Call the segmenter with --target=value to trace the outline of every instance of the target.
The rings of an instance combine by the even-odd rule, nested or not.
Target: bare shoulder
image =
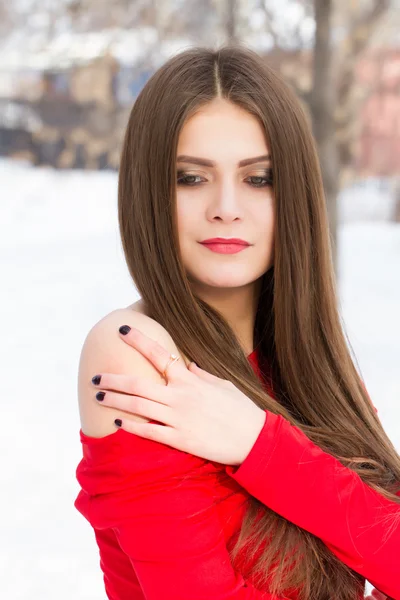
[[[117,309],[106,315],[91,328],[84,341],[80,356],[78,378],[78,397],[80,418],[82,431],[87,435],[93,437],[102,437],[116,431],[113,419],[127,415],[124,411],[100,405],[95,398],[97,388],[90,381],[95,374],[105,373],[126,374],[138,374],[142,377],[147,377],[165,385],[163,377],[151,363],[138,351],[124,342],[121,338],[118,330],[121,325],[127,325],[139,329],[149,337],[161,344],[168,351],[179,355],[184,362],[189,363],[179,351],[170,335],[163,326],[147,315],[141,304],[137,303],[126,308]],[[141,422],[149,421],[145,417],[130,414],[129,417]]]

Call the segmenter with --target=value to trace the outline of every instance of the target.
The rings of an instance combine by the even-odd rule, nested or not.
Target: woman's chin
[[[254,281],[247,276],[232,276],[232,273],[228,275],[224,276],[220,273],[214,275],[213,277],[209,272],[203,275],[197,274],[195,277],[191,276],[191,280],[202,287],[208,287],[225,289],[240,288],[248,285]]]

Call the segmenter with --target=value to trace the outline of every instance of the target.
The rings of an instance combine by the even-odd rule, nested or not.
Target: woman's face
[[[266,157],[269,153],[263,129],[257,119],[243,109],[225,100],[216,99],[205,106],[186,122],[179,137],[177,156],[177,213],[180,249],[185,268],[189,279],[197,292],[208,291],[212,288],[239,288],[256,282],[273,264],[274,218],[274,198],[271,183],[271,163]],[[241,251],[233,253],[223,253],[215,251],[200,242],[215,237],[226,238],[238,238],[248,243]],[[251,164],[239,165],[243,160]],[[222,249],[222,246],[214,246],[214,250]]]

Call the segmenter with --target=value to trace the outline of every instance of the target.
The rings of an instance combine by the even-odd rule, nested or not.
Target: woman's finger
[[[170,359],[171,353],[157,342],[146,335],[139,330],[124,324],[119,328],[119,332],[123,340],[136,349],[152,363],[162,375]],[[188,371],[185,364],[180,359],[168,365],[167,376],[168,379],[173,379],[174,377],[187,375]]]
[[[191,362],[188,368],[191,372],[195,374],[204,380],[209,382],[213,384],[225,384],[230,383],[228,380],[222,379],[200,368],[195,362]]]
[[[176,449],[179,449],[174,434],[176,434],[176,430],[171,427],[152,423],[140,423],[128,418],[123,418],[121,419],[116,419],[114,422],[117,427],[123,429],[128,432],[150,440],[169,445]]]
[[[121,374],[102,373],[95,375],[92,379],[92,384],[103,390],[109,390],[142,397],[164,404],[169,405],[169,402],[172,398],[170,389],[165,384],[156,382],[148,378]]]
[[[100,390],[95,396],[97,402],[101,402],[101,405],[119,409],[125,412],[138,415],[153,420],[173,426],[175,422],[173,418],[174,414],[173,410],[169,407],[143,397],[121,394],[111,391],[104,391]]]

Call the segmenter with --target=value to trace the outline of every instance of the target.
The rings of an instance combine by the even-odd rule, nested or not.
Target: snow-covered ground
[[[79,489],[75,477],[75,468],[81,457],[76,387],[78,360],[84,338],[94,323],[111,310],[128,305],[138,298],[124,262],[117,227],[116,200],[116,175],[112,173],[53,172],[47,169],[34,169],[0,160],[2,199],[0,207],[1,297],[2,418],[3,426],[0,440],[2,482],[0,556],[1,595],[8,600],[97,600],[106,598],[92,529],[72,505]],[[370,394],[389,437],[400,452],[400,317],[400,225],[387,223],[351,223],[340,226],[341,300],[342,312],[348,334]]]

